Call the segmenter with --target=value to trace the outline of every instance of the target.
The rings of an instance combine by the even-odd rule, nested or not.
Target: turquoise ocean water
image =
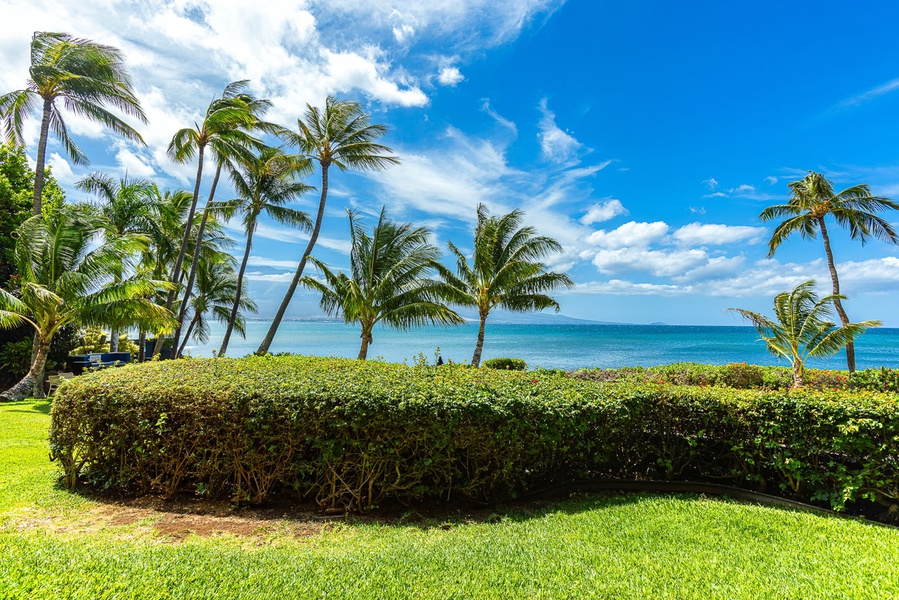
[[[586,367],[648,366],[687,361],[714,364],[745,362],[756,364],[787,364],[767,352],[755,329],[741,326],[727,327],[649,325],[580,324],[495,324],[488,321],[483,357],[521,357],[532,367],[572,369]],[[402,332],[376,328],[368,358],[411,363],[420,352],[433,364],[438,345],[444,361],[450,359],[456,362],[470,362],[477,334],[476,323],[449,328],[423,328]],[[335,321],[284,321],[270,351],[323,356],[356,357],[359,349],[359,328]],[[859,337],[856,346],[858,368],[882,367],[899,368],[899,328],[877,328]],[[268,321],[248,321],[247,339],[232,336],[227,356],[238,357],[254,352],[270,326]],[[214,324],[209,344],[188,346],[186,350],[193,356],[212,356],[213,349],[218,350],[224,331],[224,326]],[[845,358],[840,355],[823,359],[809,359],[807,367],[845,369]]]

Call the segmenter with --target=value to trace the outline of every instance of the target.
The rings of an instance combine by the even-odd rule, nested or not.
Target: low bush
[[[695,363],[675,363],[648,368],[632,367],[605,369],[582,369],[569,372],[567,376],[578,379],[603,382],[638,383],[653,383],[698,386],[721,386],[739,389],[757,389],[788,390],[792,384],[792,373],[790,367],[752,365],[745,363],[733,363],[722,365],[714,365]],[[881,392],[899,392],[899,370],[883,368],[857,371],[850,377],[847,371],[815,369],[806,369],[804,387],[814,390],[859,390]]]
[[[387,498],[460,497],[496,501],[550,485],[591,477],[712,480],[827,503],[836,508],[862,497],[895,504],[899,498],[899,403],[896,396],[863,392],[750,390],[650,384],[604,384],[547,374],[464,368],[460,366],[422,367],[307,357],[252,357],[241,359],[192,359],[127,366],[78,377],[60,391],[52,410],[51,451],[70,481],[134,492],[158,492],[168,495],[185,490],[254,504],[284,491],[315,499],[321,506],[365,509]]]
[[[527,369],[527,365],[524,360],[517,358],[491,358],[483,362],[482,366],[487,368],[501,370],[506,370],[523,371]]]

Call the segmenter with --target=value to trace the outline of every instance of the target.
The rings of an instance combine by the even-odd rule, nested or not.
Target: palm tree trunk
[[[836,295],[840,294],[840,287],[829,238],[824,218],[819,216],[818,222],[821,232],[833,286],[833,294]],[[847,365],[850,375],[854,372],[856,367],[855,362],[854,342],[850,340],[846,346]],[[848,316],[845,311],[839,298],[835,298],[833,302],[842,324],[844,326],[850,323]]]
[[[196,242],[187,283],[177,319],[177,325],[174,334],[173,348],[179,345],[181,331],[186,313],[188,303],[195,281],[197,269],[202,248],[202,241],[208,217],[209,209],[209,204],[213,201],[218,181],[219,181],[222,165],[218,163],[205,209],[198,229]]]
[[[329,163],[323,161],[321,165],[322,177],[322,186],[319,207],[310,239],[298,265],[297,269],[279,308],[265,337],[256,352],[257,355],[263,355],[267,353],[283,318],[289,304],[302,276],[307,260],[311,253],[318,238],[322,223],[327,198],[328,186],[328,173]]]
[[[138,340],[138,344],[139,348],[137,360],[141,363],[145,361],[146,356],[145,355],[146,333],[142,328],[139,332]]]
[[[193,330],[199,319],[199,314],[195,314],[192,319],[184,336],[183,341],[178,349],[178,356],[182,355],[188,341],[193,331]]]
[[[230,338],[239,309],[241,299],[243,278],[251,250],[253,234],[255,229],[255,219],[248,228],[247,235],[247,239],[244,256],[238,274],[234,302],[223,341],[219,350],[218,356],[223,357],[226,353]]]
[[[119,327],[114,327],[110,329],[110,352],[118,352],[119,338]]]
[[[794,360],[793,364],[792,375],[792,384],[790,389],[795,390],[801,388],[803,384],[803,371],[804,371],[802,362],[798,360]]]
[[[0,395],[0,400],[13,401],[21,400],[30,396],[41,398],[45,396],[43,389],[43,377],[50,346],[50,342],[41,336],[37,345],[37,349],[31,366],[28,372],[23,379],[11,388]]]
[[[52,109],[52,100],[48,99],[44,99],[42,118],[36,161],[34,186],[33,197],[33,215],[40,215],[42,204],[42,190],[44,182],[45,158],[47,144],[49,132],[49,126]]]
[[[366,360],[369,345],[374,341],[371,334],[371,328],[363,328],[362,335],[361,334],[362,341],[359,353],[356,360]]]
[[[170,280],[176,286],[181,282],[181,271],[183,262],[189,242],[191,230],[196,208],[203,171],[204,155],[205,146],[200,144],[198,152],[198,165],[194,191],[191,204],[185,226],[183,238]],[[173,289],[168,292],[165,308],[170,311],[177,293],[177,289]],[[163,340],[162,336],[157,335],[157,340],[153,352],[154,356],[161,352]],[[173,359],[177,356],[176,352],[177,348],[173,348]]]
[[[479,367],[483,347],[485,331],[485,326],[488,313],[484,312],[480,312],[480,325],[476,345],[472,359],[472,367]]]

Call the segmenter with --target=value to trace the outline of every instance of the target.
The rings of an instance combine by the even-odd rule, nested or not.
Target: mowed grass
[[[115,525],[96,517],[103,504],[56,487],[56,469],[47,459],[48,404],[39,400],[0,406],[0,598],[668,598],[899,598],[899,530],[860,522],[692,496],[635,495],[582,497],[541,507],[498,511],[493,522],[450,521],[383,524],[344,522],[325,529],[317,522],[313,535],[300,537],[276,532],[246,539],[228,535],[171,540],[140,524]]]

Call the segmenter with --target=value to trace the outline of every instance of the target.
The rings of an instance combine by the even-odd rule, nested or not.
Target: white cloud
[[[519,133],[515,123],[503,117],[496,111],[492,107],[488,98],[484,98],[482,101],[482,110],[495,120],[497,123],[506,128],[515,136]]]
[[[726,197],[727,195],[726,193],[718,191],[703,195],[702,198],[713,198]]]
[[[677,229],[671,236],[680,244],[690,246],[721,245],[742,242],[752,244],[760,242],[768,232],[764,227],[734,226],[719,224],[705,224],[694,222]]]
[[[142,158],[127,148],[121,147],[116,155],[116,159],[122,170],[130,176],[142,178],[151,177],[155,175],[155,170]]]
[[[728,192],[734,194],[740,195],[741,194],[746,194],[750,193],[755,192],[755,187],[751,185],[747,184],[742,184],[734,188],[729,189]]]
[[[73,171],[69,162],[57,153],[51,153],[45,162],[52,168],[52,173],[57,182],[64,185],[71,185],[79,178]]]
[[[586,237],[587,243],[609,250],[625,248],[644,248],[652,243],[663,240],[668,235],[669,227],[665,222],[659,221],[650,223],[630,221],[611,231],[599,230]]]
[[[775,185],[778,181],[778,177],[774,176],[768,176],[764,178],[764,181],[770,185]]]
[[[643,272],[659,277],[683,276],[695,269],[707,264],[709,260],[708,254],[704,251],[699,249],[679,250],[654,250],[638,247],[625,247],[611,250],[603,249],[596,252],[592,262],[602,274],[617,274],[627,272]]]
[[[714,190],[716,189],[718,185],[718,181],[714,178],[710,178],[706,180],[704,180],[701,182],[707,186],[709,190]]]
[[[539,109],[543,115],[538,125],[538,138],[540,142],[543,158],[557,162],[566,162],[571,160],[582,146],[573,136],[556,125],[554,113],[548,109],[546,97],[540,101]]]
[[[465,79],[457,67],[445,67],[440,70],[438,77],[438,81],[441,85],[453,87]]]
[[[610,199],[595,204],[588,208],[587,212],[579,221],[585,225],[590,225],[594,223],[607,221],[617,216],[629,214],[627,210],[618,199]]]
[[[249,271],[244,274],[245,279],[252,281],[261,281],[277,283],[288,282],[292,281],[294,274],[292,271],[287,271],[280,273],[264,273],[257,271]]]

